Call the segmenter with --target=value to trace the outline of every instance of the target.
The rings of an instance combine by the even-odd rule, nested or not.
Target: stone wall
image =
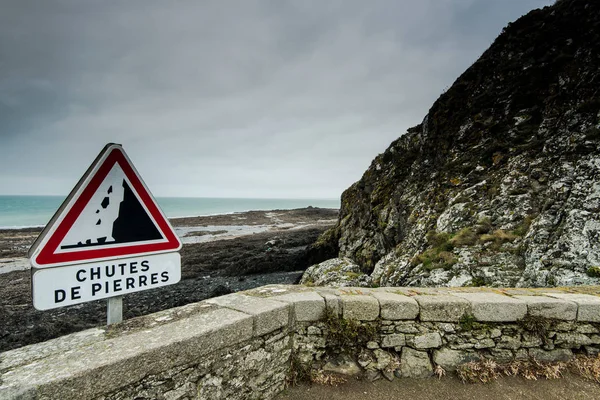
[[[496,289],[342,288],[338,289],[272,285],[209,300],[126,321],[106,329],[93,329],[0,354],[0,399],[219,399],[271,399],[282,390],[290,378],[299,372],[359,374],[369,379],[404,377],[427,377],[438,371],[451,371],[464,362],[488,358],[501,362],[532,357],[541,361],[567,360],[578,353],[596,355],[600,350],[600,287],[557,289]]]

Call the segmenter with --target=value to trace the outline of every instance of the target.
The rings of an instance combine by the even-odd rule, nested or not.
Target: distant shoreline
[[[306,207],[297,209],[259,210],[200,216],[172,218],[169,219],[176,233],[180,238],[184,245],[204,243],[222,240],[229,240],[260,233],[273,233],[312,227],[322,227],[332,225],[336,222],[339,210],[331,208]],[[0,274],[16,270],[30,269],[27,257],[27,251],[42,230],[44,226],[35,226],[11,229],[0,228]]]
[[[169,219],[191,218],[240,213],[254,211],[287,210],[302,208],[310,206],[322,208],[340,208],[340,199],[283,199],[221,198],[157,197],[156,200],[160,208]],[[58,196],[5,196],[0,196],[0,230],[13,229],[26,229],[43,227],[51,218],[62,203],[65,198]]]
[[[220,213],[216,213],[195,215],[191,215],[168,217],[169,222],[175,227],[174,220],[179,220],[179,221],[191,219],[211,218],[213,217],[230,216],[238,214],[243,214],[261,212],[285,212],[313,208],[311,209],[328,210],[338,212],[340,208],[318,207],[309,206],[304,208],[284,209],[246,210],[242,211],[235,211]],[[46,225],[24,225],[20,226],[0,226],[0,233],[3,231],[26,231],[37,230],[41,231]]]

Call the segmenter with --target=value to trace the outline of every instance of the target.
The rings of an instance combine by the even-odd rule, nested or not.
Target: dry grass
[[[450,241],[453,245],[457,247],[464,246],[470,246],[475,244],[478,240],[478,236],[476,232],[471,228],[467,227],[462,229],[454,235]]]
[[[484,243],[489,242],[498,242],[500,243],[511,242],[518,238],[518,236],[510,232],[501,229],[497,229],[491,234],[485,234],[481,236],[479,240]]]
[[[521,376],[528,380],[536,380],[541,378],[550,379],[558,379],[562,377],[564,372],[567,368],[568,364],[563,362],[545,363],[532,359],[533,360],[521,361],[515,361],[507,365],[503,365],[500,369],[503,374],[509,376]]]
[[[515,233],[505,231],[501,229],[497,229],[499,230],[494,231],[494,236],[499,240],[505,242],[511,242],[518,238],[518,237]]]
[[[519,376],[528,380],[549,379],[558,379],[563,377],[565,372],[569,371],[581,376],[586,379],[600,383],[600,357],[579,356],[568,362],[542,362],[534,359],[514,361],[504,364],[499,364],[492,360],[483,360],[467,363],[458,367],[457,372],[460,379],[465,383],[488,383],[497,379],[501,376]]]
[[[512,242],[519,237],[513,233],[501,229],[497,229],[491,234],[484,234],[479,237],[479,241],[482,243],[492,242],[491,247],[489,247],[493,250],[499,250],[505,242],[506,243]]]
[[[458,367],[457,372],[460,379],[465,383],[475,383],[477,382],[488,383],[497,379],[500,375],[497,362],[491,360],[484,360],[480,361],[475,361],[464,364]]]
[[[332,374],[328,374],[322,371],[317,371],[312,374],[311,378],[311,382],[322,385],[335,386],[346,383],[348,379]]]
[[[446,370],[442,367],[439,365],[437,365],[434,371],[434,374],[440,379],[445,376],[446,376]]]
[[[581,356],[576,358],[570,363],[573,370],[584,378],[600,383],[600,356],[594,358]]]

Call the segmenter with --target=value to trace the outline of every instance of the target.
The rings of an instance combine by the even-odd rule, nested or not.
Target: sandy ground
[[[568,375],[562,379],[530,381],[519,377],[505,377],[488,384],[464,384],[454,376],[448,376],[439,380],[434,378],[424,379],[396,379],[392,382],[381,380],[374,382],[352,380],[347,383],[335,387],[316,385],[302,385],[290,388],[276,398],[278,400],[383,400],[400,399],[437,400],[441,399],[450,400],[556,400],[600,399],[600,385],[573,375]]]
[[[298,281],[304,269],[309,266],[306,249],[326,229],[334,223],[337,217],[337,210],[307,208],[294,210],[258,211],[217,216],[174,219],[172,224],[185,243],[187,238],[204,238],[198,242],[188,242],[182,247],[182,279],[179,283],[169,286],[126,295],[124,299],[124,318],[130,318],[202,300],[211,297],[273,283],[292,284]],[[31,304],[31,274],[26,253],[41,229],[24,229],[19,230],[0,230],[0,352],[49,339],[77,331],[105,324],[106,314],[106,301],[102,300],[48,311],[36,311]],[[198,234],[207,230],[213,233]]]

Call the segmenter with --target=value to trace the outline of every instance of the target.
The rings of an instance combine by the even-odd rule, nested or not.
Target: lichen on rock
[[[581,0],[565,0],[548,7],[532,11],[506,27],[486,52],[434,103],[421,124],[410,129],[375,158],[361,179],[343,193],[338,223],[314,246],[334,259],[309,268],[302,282],[318,285],[459,286],[545,286],[599,284],[600,278],[591,268],[600,266],[600,97],[600,3]]]
[[[351,286],[358,287],[362,286],[367,287],[371,286],[371,277],[361,271],[360,267],[350,259],[346,258],[342,259],[338,258],[334,258],[312,266],[305,271],[301,280],[301,284],[309,285],[324,286],[329,285],[345,287]]]

